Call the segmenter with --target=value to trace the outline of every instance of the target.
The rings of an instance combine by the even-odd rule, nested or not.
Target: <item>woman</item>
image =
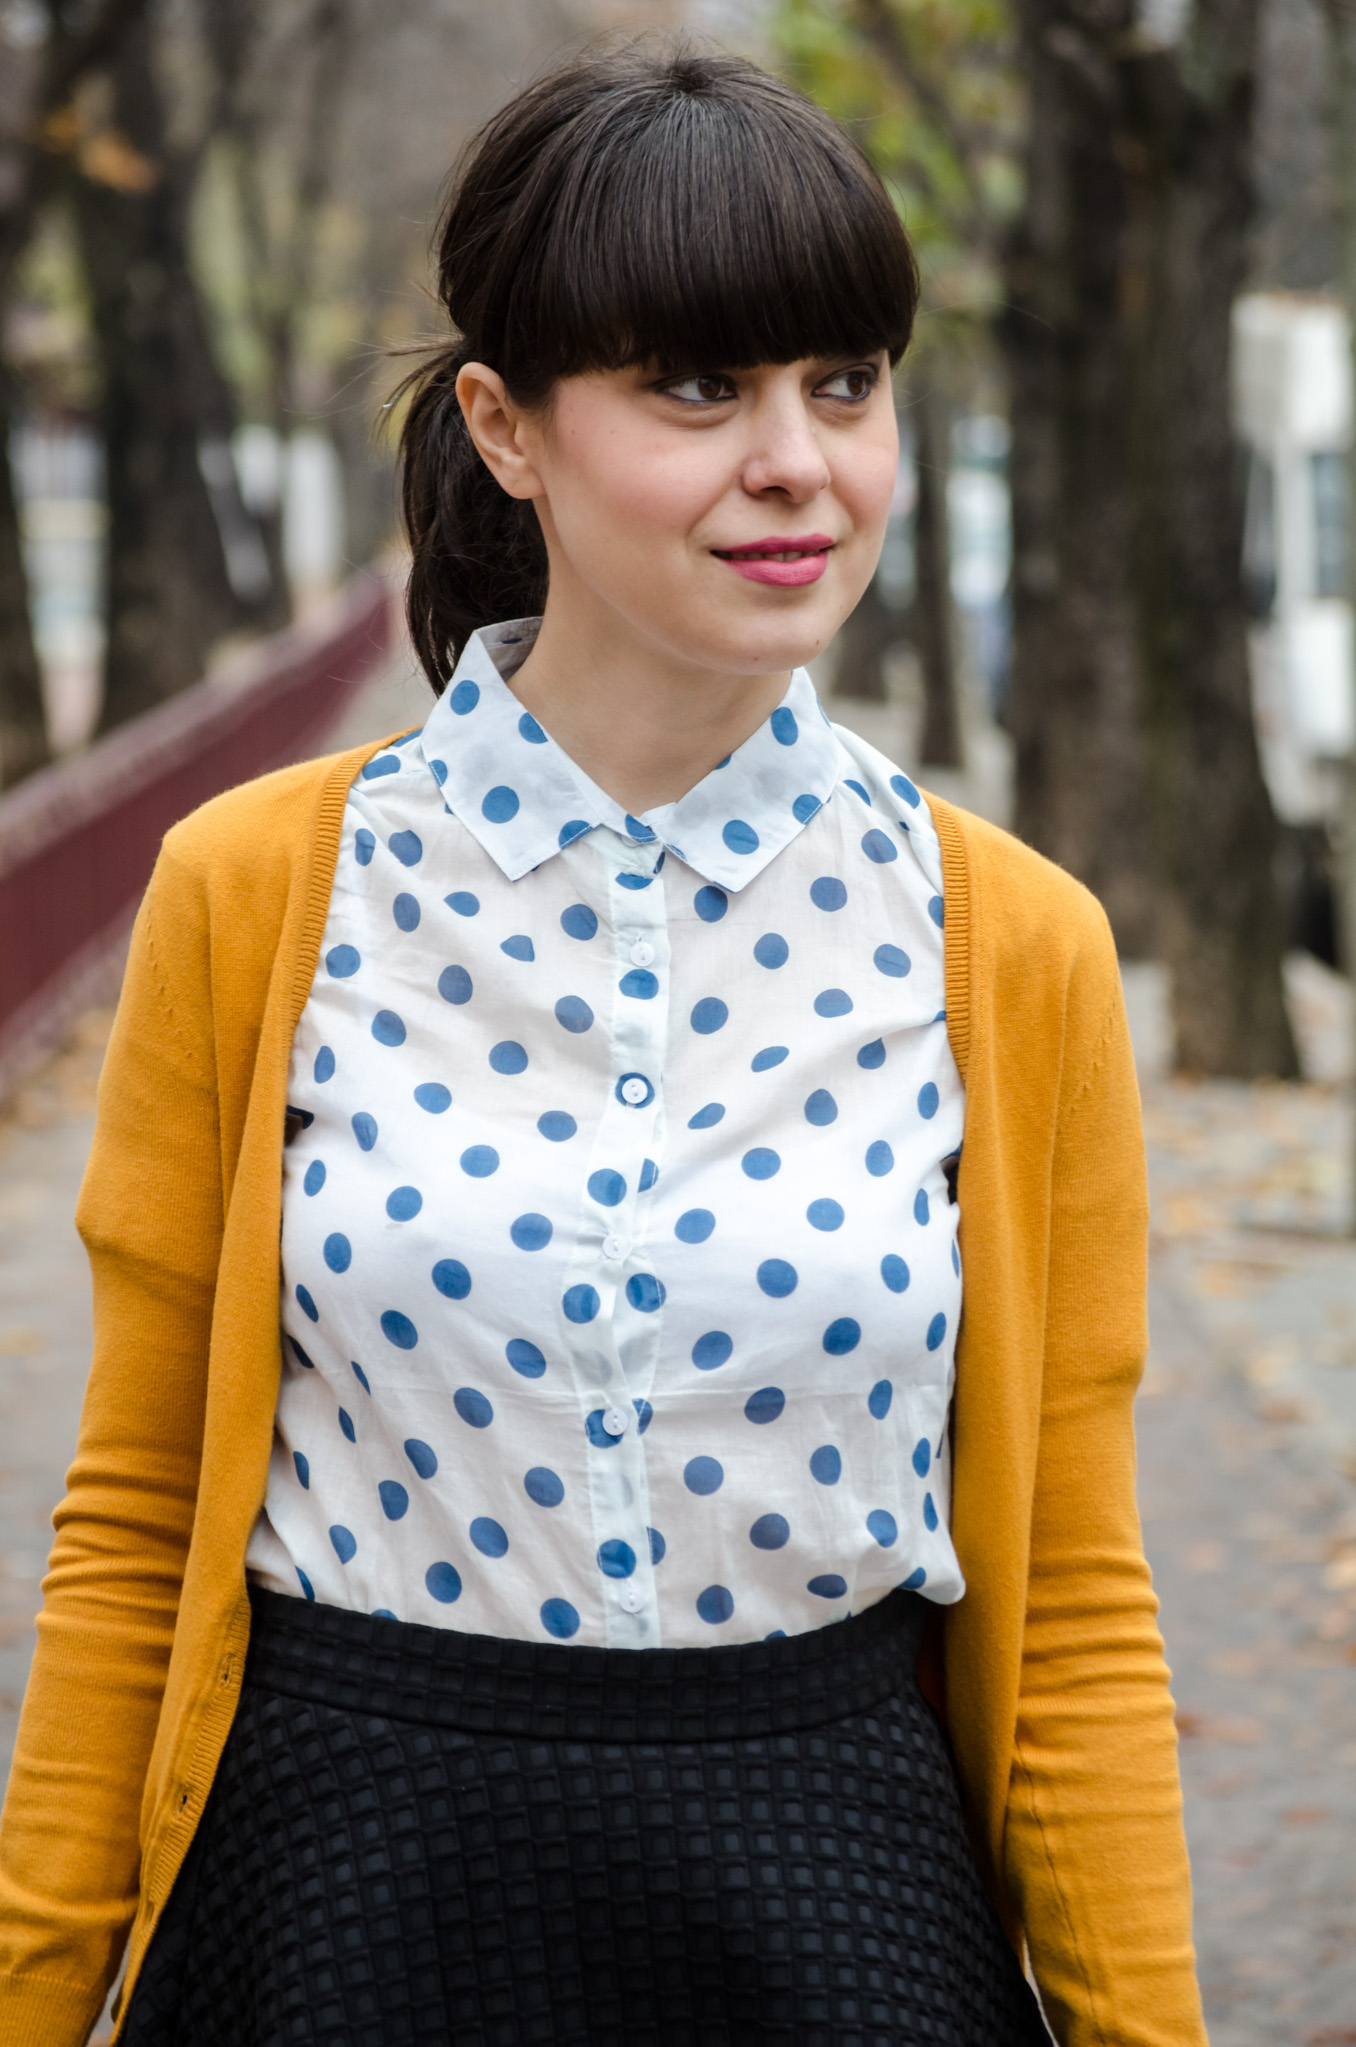
[[[818,110],[754,68],[720,57],[619,52],[557,71],[496,116],[474,147],[441,226],[440,286],[456,335],[414,378],[404,440],[412,635],[439,699],[423,730],[235,790],[170,833],[139,921],[79,1217],[96,1276],[97,1348],[0,1840],[7,2043],[83,2040],[131,1931],[120,2038],[128,2042],[936,2042],[1015,2047],[1047,2037],[1021,1956],[1060,2041],[1158,2047],[1200,2041],[1170,1702],[1134,1505],[1131,1403],[1143,1353],[1145,1203],[1137,1102],[1110,936],[1076,884],[825,722],[805,670],[863,593],[880,549],[898,457],[890,382],[915,313],[916,270],[892,207],[860,152]]]

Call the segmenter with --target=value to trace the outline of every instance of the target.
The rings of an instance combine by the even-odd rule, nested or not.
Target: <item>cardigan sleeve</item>
[[[100,1085],[96,1134],[76,1217],[93,1269],[95,1344],[75,1458],[54,1523],[56,1531],[0,1834],[0,2035],[10,2047],[77,2047],[97,2016],[121,1956],[138,1897],[140,1807],[164,1689],[198,1486],[210,1322],[222,1230],[222,1166],[211,1042],[205,1026],[208,938],[198,890],[164,852],[137,921],[124,989]]]
[[[1147,1194],[1139,1096],[1110,934],[1074,967],[1066,1057],[1051,1167],[1045,1342],[1025,1628],[1005,1843],[1005,1877],[1019,1909],[1048,2019],[1064,2047],[1202,2047],[1205,2037],[1192,1951],[1190,1883],[1182,1824],[1173,1704],[1137,1511],[1133,1405],[1146,1351]]]

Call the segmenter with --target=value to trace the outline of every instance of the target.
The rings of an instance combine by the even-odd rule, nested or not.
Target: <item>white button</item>
[[[637,938],[630,948],[630,958],[633,964],[642,967],[650,966],[656,958],[655,947],[645,938]]]
[[[602,1248],[604,1257],[609,1260],[614,1261],[622,1259],[625,1255],[628,1247],[625,1239],[614,1233],[608,1235],[604,1238]]]
[[[623,1081],[621,1090],[623,1098],[629,1105],[638,1105],[646,1100],[649,1090],[647,1083],[636,1075]]]
[[[627,1418],[624,1412],[617,1408],[610,1408],[604,1412],[602,1419],[602,1427],[611,1437],[618,1438],[624,1434],[627,1426]]]
[[[639,1588],[632,1586],[622,1591],[619,1596],[619,1601],[624,1610],[631,1614],[641,1611],[645,1603],[644,1594]]]

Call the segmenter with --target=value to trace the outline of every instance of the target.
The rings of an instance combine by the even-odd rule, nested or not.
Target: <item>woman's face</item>
[[[882,354],[664,377],[637,367],[560,379],[547,409],[525,415],[504,399],[498,448],[507,461],[501,466],[477,429],[490,421],[487,405],[466,405],[472,431],[501,483],[536,504],[551,561],[548,618],[561,611],[585,629],[606,631],[610,619],[669,661],[731,675],[783,672],[817,655],[856,604],[877,563],[896,476],[898,444],[887,357]]]

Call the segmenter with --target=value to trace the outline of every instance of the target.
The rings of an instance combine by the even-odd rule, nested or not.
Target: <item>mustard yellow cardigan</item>
[[[86,2039],[127,1943],[130,1985],[200,1817],[239,1697],[249,1626],[243,1557],[265,1488],[279,1373],[280,1168],[290,1044],[312,980],[331,890],[347,788],[372,746],[268,776],[211,802],[169,833],[142,909],[100,1091],[97,1130],[77,1218],[93,1267],[96,1339],[78,1447],[62,1505],[0,1836],[0,2038],[7,2047],[75,2047]],[[1100,908],[1070,878],[997,829],[930,797],[944,853],[948,1030],[968,1094],[959,1190],[965,1286],[954,1417],[954,1538],[969,1590],[943,1621],[946,1712],[980,1867],[1014,1943],[1025,1941],[1051,2025],[1064,2047],[1196,2047],[1205,2040],[1194,1968],[1172,1705],[1137,1516],[1132,1405],[1145,1351],[1146,1194],[1138,1100],[1112,942]]]

